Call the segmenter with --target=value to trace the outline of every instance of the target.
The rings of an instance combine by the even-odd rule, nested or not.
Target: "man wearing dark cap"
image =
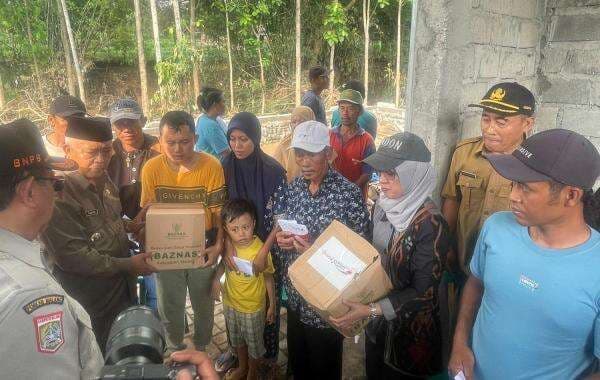
[[[73,161],[49,157],[37,127],[27,119],[21,119],[5,125],[0,125],[0,329],[2,333],[2,343],[0,347],[0,366],[3,379],[89,379],[97,375],[102,366],[103,360],[92,330],[89,316],[79,303],[68,294],[50,273],[42,258],[39,245],[35,240],[51,219],[56,191],[61,191],[63,181],[54,175],[53,170],[74,170],[77,166]]]
[[[108,119],[73,116],[68,119],[65,149],[66,155],[78,163],[78,171],[67,174],[62,198],[56,201],[53,217],[48,228],[42,237],[55,264],[54,275],[68,292],[83,305],[90,315],[98,342],[103,352],[112,322],[118,313],[134,303],[135,275],[153,273],[153,269],[146,261],[150,254],[129,255],[129,243],[121,217],[121,209],[118,190],[109,178],[106,171],[112,152],[112,132]]]
[[[78,98],[68,95],[62,95],[53,100],[50,106],[48,118],[48,123],[52,131],[44,137],[44,141],[47,151],[53,156],[60,157],[64,157],[65,155],[63,148],[65,141],[65,135],[67,127],[67,122],[66,118],[70,116],[82,116],[86,114],[86,108],[83,102]]]
[[[368,182],[371,177],[373,170],[370,166],[361,161],[375,152],[375,145],[372,136],[363,129],[358,123],[358,118],[363,111],[363,99],[361,94],[357,91],[351,89],[347,89],[341,92],[338,102],[338,107],[341,117],[342,122],[340,126],[333,128],[330,132],[330,141],[331,147],[336,153],[336,157],[333,162],[333,167],[341,174],[360,188],[364,198],[366,199]]]
[[[481,120],[482,136],[461,141],[454,152],[445,184],[442,191],[442,212],[456,238],[457,248],[457,257],[450,256],[451,265],[456,263],[465,276],[468,274],[469,262],[478,233],[485,220],[495,212],[509,209],[509,196],[511,189],[511,182],[498,174],[489,163],[488,157],[493,154],[509,154],[516,149],[533,127],[534,119],[535,99],[530,91],[518,83],[500,83],[491,87],[479,103],[469,105],[483,109]]]
[[[141,169],[149,159],[160,154],[160,146],[157,138],[148,134],[144,133],[142,129],[146,121],[141,108],[134,99],[120,99],[110,108],[110,121],[117,137],[113,143],[114,152],[108,167],[108,173],[114,184],[118,187],[121,203],[122,213],[132,220],[136,217],[140,210],[141,185],[140,178]]]
[[[513,183],[510,199],[511,212],[499,212],[488,218],[481,231],[470,266],[471,273],[464,288],[449,368],[453,375],[463,372],[467,379],[599,379],[598,362],[600,355],[600,234],[585,223],[583,209],[591,194],[592,187],[600,174],[600,155],[590,141],[575,132],[562,129],[553,129],[533,135],[511,154],[490,156],[489,160],[496,171]]]

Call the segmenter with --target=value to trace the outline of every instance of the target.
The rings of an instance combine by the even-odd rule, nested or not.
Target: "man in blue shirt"
[[[306,106],[312,109],[315,115],[315,119],[323,124],[327,124],[325,107],[322,99],[320,95],[329,85],[329,78],[327,70],[321,66],[313,66],[309,71],[309,79],[311,88],[302,95],[301,105]]]
[[[496,213],[486,221],[480,234],[470,266],[471,274],[464,288],[449,367],[452,376],[462,372],[467,379],[600,379],[597,366],[600,354],[600,234],[586,225],[583,214],[584,204],[590,199],[592,187],[600,174],[600,154],[584,136],[560,128],[539,133],[526,140],[512,155],[490,155],[488,159],[499,174],[514,182],[510,198],[512,212]]]

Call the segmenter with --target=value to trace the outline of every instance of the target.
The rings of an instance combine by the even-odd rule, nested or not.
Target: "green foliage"
[[[326,5],[326,15],[324,21],[325,30],[323,34],[323,37],[330,46],[336,45],[344,41],[348,34],[346,15],[343,7],[339,1],[335,0]]]
[[[157,105],[162,103],[173,104],[182,104],[181,99],[187,99],[184,103],[185,108],[191,109],[196,100],[189,96],[189,91],[186,91],[186,85],[190,78],[194,61],[198,60],[199,50],[192,50],[188,40],[185,36],[181,41],[177,42],[173,48],[171,54],[164,59],[155,66],[158,76],[158,84],[163,90],[164,97],[161,100],[161,95],[158,91],[152,98],[153,104]]]
[[[236,97],[239,109],[260,110],[260,92],[258,48],[261,52],[267,85],[267,111],[280,112],[292,105],[295,61],[294,25],[295,21],[295,0],[227,0],[230,23]],[[193,62],[199,62],[201,84],[228,88],[228,76],[224,0],[197,0],[195,21],[196,31],[196,50],[191,50],[188,39],[177,43],[174,31],[173,13],[170,0],[157,0],[160,40],[163,62],[155,66],[152,26],[148,0],[140,0],[144,42],[151,92],[154,106],[167,102],[168,106],[193,109],[194,98],[190,86]],[[122,95],[139,96],[135,23],[132,0],[67,0],[71,22],[91,99],[104,111],[104,99]],[[0,73],[9,98],[32,85],[33,57],[37,59],[40,70],[52,91],[47,95],[50,99],[65,83],[64,51],[61,40],[60,14],[55,0],[0,0]],[[305,69],[314,64],[328,64],[329,46],[335,45],[336,79],[341,83],[352,78],[362,78],[362,0],[302,0],[302,64]],[[378,90],[370,96],[374,100],[389,98],[394,91],[390,71],[395,62],[396,0],[371,0],[371,88]],[[411,2],[405,0],[403,8],[403,65],[408,57]],[[189,35],[189,1],[180,1],[181,16],[185,35]],[[160,100],[158,81],[165,89],[165,99]],[[32,44],[27,35],[26,20],[31,28]]]

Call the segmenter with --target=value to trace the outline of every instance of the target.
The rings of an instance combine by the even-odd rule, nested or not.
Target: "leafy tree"
[[[334,60],[335,56],[335,46],[345,40],[348,35],[347,23],[345,10],[338,0],[333,0],[332,2],[326,5],[326,14],[324,22],[325,30],[323,34],[323,37],[330,46],[330,59],[329,63],[330,75],[330,94],[332,93],[335,81],[335,64]]]

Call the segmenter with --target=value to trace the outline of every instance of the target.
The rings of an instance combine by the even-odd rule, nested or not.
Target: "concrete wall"
[[[542,38],[537,80],[537,89],[540,106],[538,115],[537,130],[543,130],[556,127],[576,130],[590,138],[595,145],[600,148],[600,0],[549,0],[546,9],[546,21]]]
[[[535,82],[536,70],[539,60],[539,44],[544,16],[545,0],[465,0],[468,5],[468,24],[467,43],[462,49],[464,58],[460,107],[461,139],[480,135],[480,110],[466,107],[470,103],[477,102],[491,85],[504,81],[517,81],[535,92]]]
[[[467,107],[468,103],[477,102],[490,86],[501,81],[518,81],[532,90],[536,97],[538,109],[536,131],[559,127],[575,130],[588,137],[600,148],[600,0],[447,0],[414,0],[413,39],[411,46],[407,92],[407,129],[422,136],[434,154],[434,164],[439,174],[438,186],[444,182],[453,147],[458,140],[479,135],[480,110]]]
[[[379,103],[375,106],[365,107],[376,116],[378,123],[378,137],[375,143],[378,143],[382,138],[404,130],[405,119],[404,121],[405,110],[386,103]],[[261,143],[266,145],[273,144],[278,142],[290,133],[290,120],[291,114],[279,114],[277,115],[259,115],[258,118],[260,120],[262,129],[262,136]],[[147,123],[144,127],[144,132],[158,136],[158,130],[159,120],[154,120]],[[327,111],[327,120],[331,120],[332,109]]]
[[[545,0],[452,0],[443,2],[438,0],[415,0],[413,4],[413,40],[410,53],[407,111],[407,129],[421,136],[434,154],[433,162],[438,172],[438,190],[445,179],[450,157],[457,140],[479,135],[480,110],[468,108],[467,104],[479,101],[491,85],[501,81],[518,81],[531,88],[535,86],[536,68],[539,58],[539,43],[545,12]]]

